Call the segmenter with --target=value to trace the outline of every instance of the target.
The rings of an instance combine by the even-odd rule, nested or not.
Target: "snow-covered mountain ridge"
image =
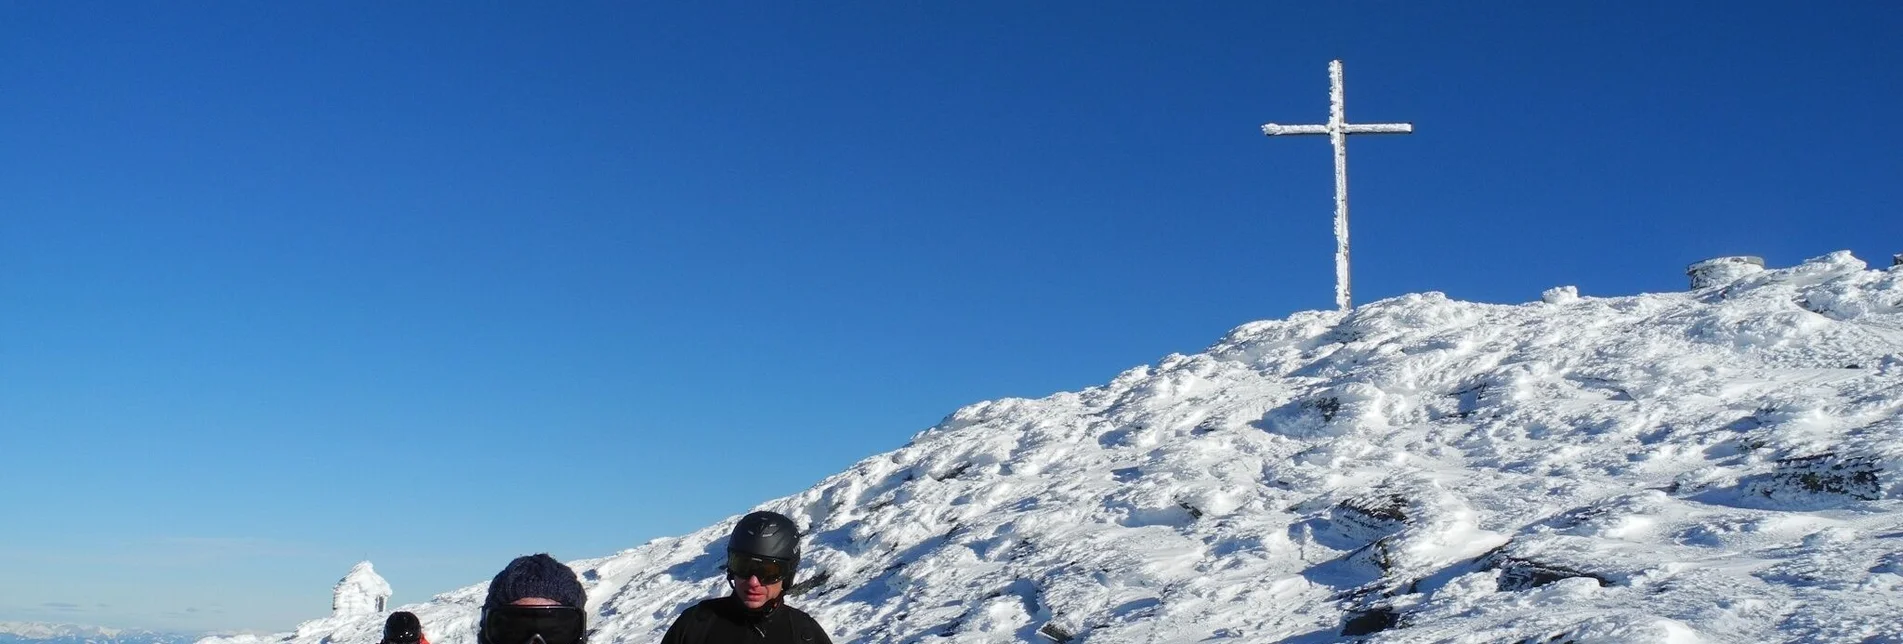
[[[180,644],[194,640],[193,636],[182,634],[130,629],[118,629],[86,625],[53,623],[0,621],[0,644]]]
[[[978,403],[959,410],[896,451],[871,457],[801,493],[761,505],[794,517],[810,534],[796,605],[814,614],[839,642],[1327,642],[1354,637],[1393,642],[1903,642],[1903,309],[1903,268],[1873,270],[1844,252],[1782,270],[1741,267],[1711,286],[1687,292],[1586,299],[1557,288],[1541,302],[1513,306],[1459,302],[1431,292],[1375,302],[1348,313],[1312,312],[1240,326],[1200,355],[1172,355],[1080,392]],[[724,593],[719,564],[729,522],[603,557],[572,562],[589,587],[595,644],[656,641],[671,619],[695,600]],[[432,643],[472,644],[481,583],[414,606]],[[299,644],[375,643],[381,616],[317,619],[278,639]]]

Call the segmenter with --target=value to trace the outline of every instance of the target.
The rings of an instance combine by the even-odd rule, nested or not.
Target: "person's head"
[[[393,613],[386,619],[381,644],[417,644],[422,638],[420,619],[414,614],[407,611],[398,611]]]
[[[780,601],[787,586],[791,584],[800,560],[798,527],[787,517],[773,512],[761,511],[746,515],[737,523],[729,539],[726,572],[735,597],[750,610],[759,610]]]
[[[546,554],[517,557],[492,579],[484,602],[478,627],[478,644],[586,644],[585,591],[573,570]]]

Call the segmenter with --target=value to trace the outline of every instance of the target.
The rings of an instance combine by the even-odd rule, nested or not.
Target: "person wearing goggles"
[[[517,557],[491,581],[481,612],[477,628],[478,644],[587,644],[586,593],[573,570],[546,554]]]
[[[378,644],[430,644],[423,635],[419,618],[413,613],[406,611],[395,611],[387,618],[382,638]]]
[[[762,511],[746,515],[735,525],[727,546],[727,563],[723,568],[732,594],[702,601],[684,611],[673,623],[663,637],[662,644],[832,644],[823,627],[806,613],[784,604],[784,592],[793,583],[800,559],[799,530],[790,518],[777,513]]]

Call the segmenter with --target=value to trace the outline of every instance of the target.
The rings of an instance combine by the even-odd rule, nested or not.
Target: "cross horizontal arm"
[[[1261,126],[1263,133],[1268,136],[1287,135],[1318,135],[1331,133],[1329,124],[1299,125],[1286,125],[1270,123]],[[1412,132],[1412,125],[1408,123],[1383,123],[1379,124],[1346,124],[1343,128],[1344,134],[1406,134]]]
[[[1260,126],[1264,134],[1269,136],[1307,134],[1329,134],[1328,125],[1283,125],[1270,123]]]
[[[1348,134],[1380,134],[1384,133],[1401,134],[1412,133],[1412,123],[1383,123],[1381,124],[1346,124],[1343,131]]]

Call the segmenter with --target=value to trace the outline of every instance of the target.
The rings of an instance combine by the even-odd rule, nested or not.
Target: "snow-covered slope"
[[[1374,641],[1502,642],[1903,641],[1903,269],[1873,270],[1842,252],[1779,271],[1744,267],[1698,291],[1600,299],[1555,288],[1540,302],[1514,306],[1457,302],[1434,292],[1389,299],[1342,314],[1316,312],[1240,326],[1201,355],[1172,355],[1081,392],[984,402],[961,409],[899,450],[869,458],[802,493],[763,504],[807,525],[811,541],[797,605],[816,615],[840,642],[982,642],[1048,639],[1077,643],[1334,641],[1361,632]],[[693,601],[720,593],[725,524],[574,564],[588,583],[596,644],[656,641],[674,615]],[[469,644],[483,587],[477,584],[413,607],[437,644]],[[375,642],[379,617],[309,621],[287,638],[294,644]]]

